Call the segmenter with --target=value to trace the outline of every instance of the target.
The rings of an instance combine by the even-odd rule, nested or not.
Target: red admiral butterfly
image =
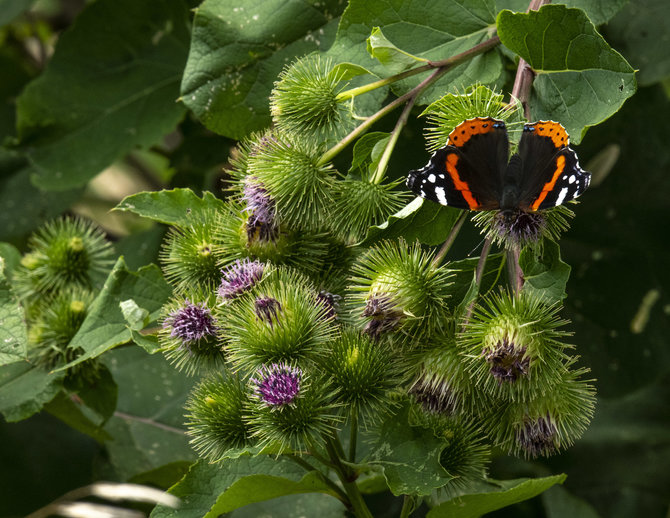
[[[447,145],[435,152],[426,166],[421,169],[409,171],[406,185],[417,195],[446,206],[471,210],[499,210],[507,212],[517,210],[532,212],[560,205],[581,195],[589,185],[591,175],[580,167],[576,153],[569,146],[569,136],[562,125],[552,121],[540,121],[524,125],[523,132],[516,154],[509,158],[509,142],[505,123],[500,120],[479,117],[464,121],[450,133]]]

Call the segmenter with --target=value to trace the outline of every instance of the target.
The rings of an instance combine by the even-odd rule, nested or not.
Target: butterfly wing
[[[471,210],[489,210],[499,208],[502,178],[508,160],[509,144],[504,122],[491,118],[477,118],[467,120],[460,124],[450,133],[448,144],[434,153],[428,164],[421,169],[410,171],[408,175],[407,186],[417,195],[446,206]]]
[[[528,211],[536,211],[560,205],[576,198],[584,192],[590,183],[590,173],[581,168],[576,153],[569,146],[569,137],[561,124],[553,121],[539,121],[531,124],[526,124],[519,144],[519,154],[521,161],[521,172],[519,192],[519,208]]]

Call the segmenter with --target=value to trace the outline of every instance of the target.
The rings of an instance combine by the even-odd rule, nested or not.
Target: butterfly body
[[[473,118],[460,123],[450,134],[447,145],[437,150],[424,168],[408,172],[407,186],[417,195],[444,205],[467,210],[489,210],[534,212],[562,204],[581,195],[590,183],[590,173],[581,169],[575,152],[569,146],[569,138],[563,126],[553,121],[540,121],[525,125],[517,152],[509,158],[509,143],[506,126],[503,121],[491,118]]]

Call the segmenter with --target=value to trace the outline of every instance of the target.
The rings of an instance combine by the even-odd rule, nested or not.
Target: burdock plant
[[[403,517],[426,494],[424,485],[439,491],[434,498],[451,498],[486,480],[491,447],[496,446],[511,454],[531,458],[550,455],[573,443],[583,432],[593,412],[593,389],[576,364],[558,296],[538,289],[524,289],[519,261],[521,249],[530,249],[523,261],[538,260],[566,227],[568,209],[515,214],[490,212],[474,219],[489,230],[480,261],[446,261],[467,213],[452,214],[440,249],[384,231],[384,226],[408,217],[401,183],[386,176],[399,128],[389,136],[375,135],[356,143],[354,165],[346,176],[336,170],[332,161],[352,136],[332,145],[352,120],[342,102],[363,91],[342,89],[341,76],[328,61],[308,58],[285,68],[271,97],[274,129],[245,139],[231,161],[229,197],[213,212],[209,209],[190,226],[170,231],[162,255],[166,274],[178,290],[164,307],[160,340],[167,358],[188,374],[205,373],[205,378],[193,391],[187,403],[189,436],[197,454],[224,467],[230,458],[271,454],[298,464],[322,481],[357,517],[371,517],[357,479],[381,471],[391,491],[409,494]],[[480,85],[447,95],[429,108],[429,148],[440,144],[462,119],[489,115],[516,124],[522,120],[516,104],[506,105],[502,96]],[[486,258],[497,244],[503,252],[487,266]],[[505,279],[502,256],[511,266]]]
[[[143,291],[117,305],[125,320],[123,332],[151,352],[160,351],[171,365],[194,380],[185,405],[187,435],[200,461],[174,490],[208,481],[208,496],[225,479],[224,494],[208,512],[225,513],[257,496],[320,491],[338,499],[353,516],[372,517],[364,493],[386,489],[404,498],[400,516],[406,518],[421,505],[432,506],[437,517],[446,506],[470,505],[454,499],[470,493],[499,491],[486,478],[492,449],[529,459],[554,455],[578,440],[594,413],[594,389],[579,361],[562,308],[566,274],[558,255],[558,242],[574,214],[569,208],[505,202],[496,190],[503,183],[505,200],[527,200],[514,188],[537,183],[547,200],[571,199],[578,177],[559,177],[564,168],[576,168],[574,151],[564,149],[551,155],[558,169],[549,181],[535,182],[508,177],[491,179],[492,160],[506,159],[520,140],[528,98],[517,89],[510,98],[483,85],[443,85],[450,91],[425,108],[427,149],[447,153],[443,162],[434,156],[417,192],[414,169],[408,186],[423,197],[465,208],[441,207],[413,197],[404,184],[410,166],[396,152],[415,103],[424,102],[435,82],[455,66],[498,45],[494,36],[467,52],[444,61],[418,60],[390,44],[378,30],[369,38],[369,51],[385,65],[402,55],[398,74],[369,81],[364,68],[314,54],[285,65],[269,96],[272,126],[246,136],[232,152],[220,198],[179,190],[162,193],[171,210],[155,210],[157,220],[171,223],[158,255],[163,275],[173,290],[162,297],[162,309],[142,310],[143,297],[155,302]],[[107,266],[107,248],[98,232],[75,222],[61,222],[36,235],[16,274],[17,292],[29,310],[39,314],[30,331],[40,363],[53,368],[77,358],[68,346],[93,302],[76,291],[100,289],[96,275]],[[471,217],[485,235],[479,258],[462,258],[453,246],[472,211],[499,206]],[[390,85],[399,98],[374,113],[364,95]],[[403,109],[389,132],[367,131],[394,107]],[[430,75],[410,86],[412,75],[431,70]],[[477,141],[477,154],[457,143]],[[480,191],[491,198],[486,204],[475,200]],[[40,295],[48,299],[48,308],[34,303]],[[555,182],[563,182],[560,193],[550,192]],[[406,157],[416,168],[423,159]]]

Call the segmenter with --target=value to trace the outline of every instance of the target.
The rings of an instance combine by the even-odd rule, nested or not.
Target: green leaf
[[[192,223],[200,218],[203,212],[209,210],[217,210],[223,208],[223,202],[209,192],[205,192],[202,198],[198,197],[190,188],[179,188],[170,190],[140,192],[124,198],[114,210],[128,211],[153,220],[170,225],[174,225],[187,227]]]
[[[495,19],[495,0],[429,0],[422,2],[407,2],[400,0],[351,0],[341,19],[335,42],[327,54],[336,60],[354,63],[365,68],[380,77],[391,75],[394,71],[370,56],[366,49],[366,41],[376,27],[382,27],[387,46],[394,46],[398,51],[425,60],[441,60],[463,52],[492,36]],[[488,52],[454,68],[423,92],[417,102],[421,104],[427,104],[444,95],[445,91],[464,88],[476,81],[482,84],[491,84],[496,82],[502,74],[502,62],[497,52]],[[392,84],[392,90],[399,95],[405,93],[427,77],[421,74]]]
[[[411,243],[417,240],[426,245],[438,245],[444,242],[461,211],[448,207],[444,207],[417,197],[399,212],[389,217],[388,221],[378,226],[371,227],[363,245],[369,245],[381,239],[396,239],[403,236],[407,242]]]
[[[440,455],[445,446],[444,442],[435,436],[432,430],[411,426],[408,422],[409,407],[405,406],[401,411],[387,419],[380,427],[379,436],[373,448],[367,461],[370,466],[380,468],[384,475],[390,490],[395,495],[408,494],[426,496],[436,489],[442,487],[454,478],[449,475],[439,462]]]
[[[5,265],[4,257],[0,257],[0,366],[16,362],[27,359],[27,330],[25,320],[24,312],[18,300],[12,291],[4,272]]]
[[[552,2],[553,5],[559,4],[584,10],[587,15],[594,25],[600,25],[606,23],[622,9],[627,4],[629,0],[567,0],[560,2]],[[508,9],[512,11],[523,12],[527,10],[529,3],[527,0],[496,0],[496,9],[498,12],[504,9]]]
[[[285,458],[261,455],[256,457],[244,456],[214,464],[208,464],[202,460],[194,464],[184,479],[171,489],[170,493],[182,499],[180,509],[174,509],[158,506],[151,514],[151,518],[177,517],[181,518],[192,517],[214,518],[250,503],[259,502],[285,495],[317,492],[331,494],[331,490],[320,480],[320,475],[315,472],[306,473],[304,469]]]
[[[566,285],[570,275],[571,267],[561,260],[559,244],[551,240],[545,238],[540,255],[529,246],[522,251],[519,261],[524,275],[524,281],[523,291],[531,293],[549,303],[559,302],[566,297]]]
[[[4,208],[0,213],[0,239],[8,240],[21,237],[29,233],[49,219],[59,215],[74,203],[81,195],[84,189],[77,189],[55,193],[43,191],[31,183],[30,176],[33,171],[24,157],[15,152],[0,148],[0,206]]]
[[[118,477],[124,480],[145,476],[170,464],[192,462],[196,456],[189,445],[189,439],[185,434],[183,408],[188,395],[195,381],[174,369],[159,355],[149,355],[138,347],[123,347],[110,352],[102,357],[102,361],[110,370],[119,387],[117,409],[103,429],[115,439],[106,445],[110,461]]]
[[[175,102],[188,48],[188,12],[185,4],[178,0],[157,0],[149,2],[139,2],[132,0],[100,0],[88,5],[78,17],[76,23],[59,37],[55,52],[43,74],[28,85],[17,101],[18,114],[17,125],[20,142],[36,171],[35,184],[47,190],[63,190],[81,185],[133,148],[152,146],[174,128],[184,115],[184,107]]]
[[[251,504],[232,512],[229,518],[288,518],[317,516],[321,518],[345,518],[350,516],[341,502],[324,494],[314,493],[290,495],[280,497],[267,501]]]
[[[100,427],[100,423],[95,422],[82,411],[81,405],[75,403],[71,397],[61,391],[58,395],[44,406],[44,410],[64,422],[70,427],[95,439],[99,442],[104,442],[113,438]]]
[[[0,273],[4,272],[6,278],[11,281],[13,271],[17,268],[20,263],[22,256],[18,249],[11,244],[0,242],[0,259],[2,260],[2,264],[0,264]]]
[[[26,362],[19,362],[0,367],[0,411],[6,420],[10,422],[23,420],[40,411],[43,405],[53,399],[61,389],[64,373],[49,373]]]
[[[670,31],[670,3],[664,0],[633,0],[607,25],[607,35],[609,40],[631,63],[638,71],[637,78],[640,85],[650,85],[670,77],[670,55],[667,51],[668,42],[667,38]]]
[[[24,11],[30,8],[35,1],[36,0],[0,0],[0,26],[5,25],[10,22]]]
[[[131,299],[141,308],[148,312],[150,321],[157,319],[163,304],[171,295],[171,288],[166,282],[157,266],[151,265],[141,268],[136,272],[129,271],[121,257],[108,277],[102,290],[93,302],[87,316],[68,346],[74,349],[81,348],[85,352],[75,360],[57,370],[63,370],[91,358],[95,358],[106,351],[118,345],[131,341],[131,332],[120,306],[121,302]]]
[[[534,497],[556,484],[563,483],[567,475],[556,475],[553,476],[535,479],[521,479],[502,481],[493,481],[489,491],[470,494],[464,494],[436,506],[427,513],[427,518],[477,518],[482,515]]]
[[[368,179],[375,173],[385,147],[390,137],[389,133],[383,132],[372,132],[364,135],[356,141],[353,151],[353,158],[349,172],[349,176],[359,179],[363,178]]]
[[[389,67],[389,70],[394,70],[394,73],[398,73],[414,66],[424,64],[427,60],[410,54],[398,48],[385,37],[380,27],[374,27],[371,34],[367,40],[367,49],[370,55],[381,63]]]
[[[138,331],[147,326],[150,321],[150,315],[147,309],[139,307],[133,299],[130,299],[120,302],[119,306],[120,306],[123,316],[131,330]]]
[[[332,18],[341,12],[343,1],[329,0],[320,3],[295,0],[247,0],[243,2],[231,2],[227,0],[205,0],[196,10],[190,51],[181,86],[182,101],[211,130],[231,138],[240,139],[252,131],[266,127],[271,122],[268,100],[273,84],[282,68],[294,58],[327,47],[334,37],[338,21]]]
[[[497,19],[498,33],[503,44],[528,62],[537,75],[534,81],[530,101],[530,109],[533,120],[555,120],[562,123],[575,143],[579,143],[588,127],[596,125],[614,114],[636,90],[634,70],[619,53],[612,49],[596,30],[583,11],[559,5],[545,5],[540,10],[527,13],[516,13],[506,10],[500,12]]]
[[[90,379],[83,377],[72,377],[65,380],[65,388],[70,392],[76,394],[77,399],[85,405],[85,410],[90,410],[87,414],[93,413],[96,415],[90,417],[100,425],[110,418],[116,408],[117,404],[118,388],[108,368],[103,365],[99,365],[94,379]]]

